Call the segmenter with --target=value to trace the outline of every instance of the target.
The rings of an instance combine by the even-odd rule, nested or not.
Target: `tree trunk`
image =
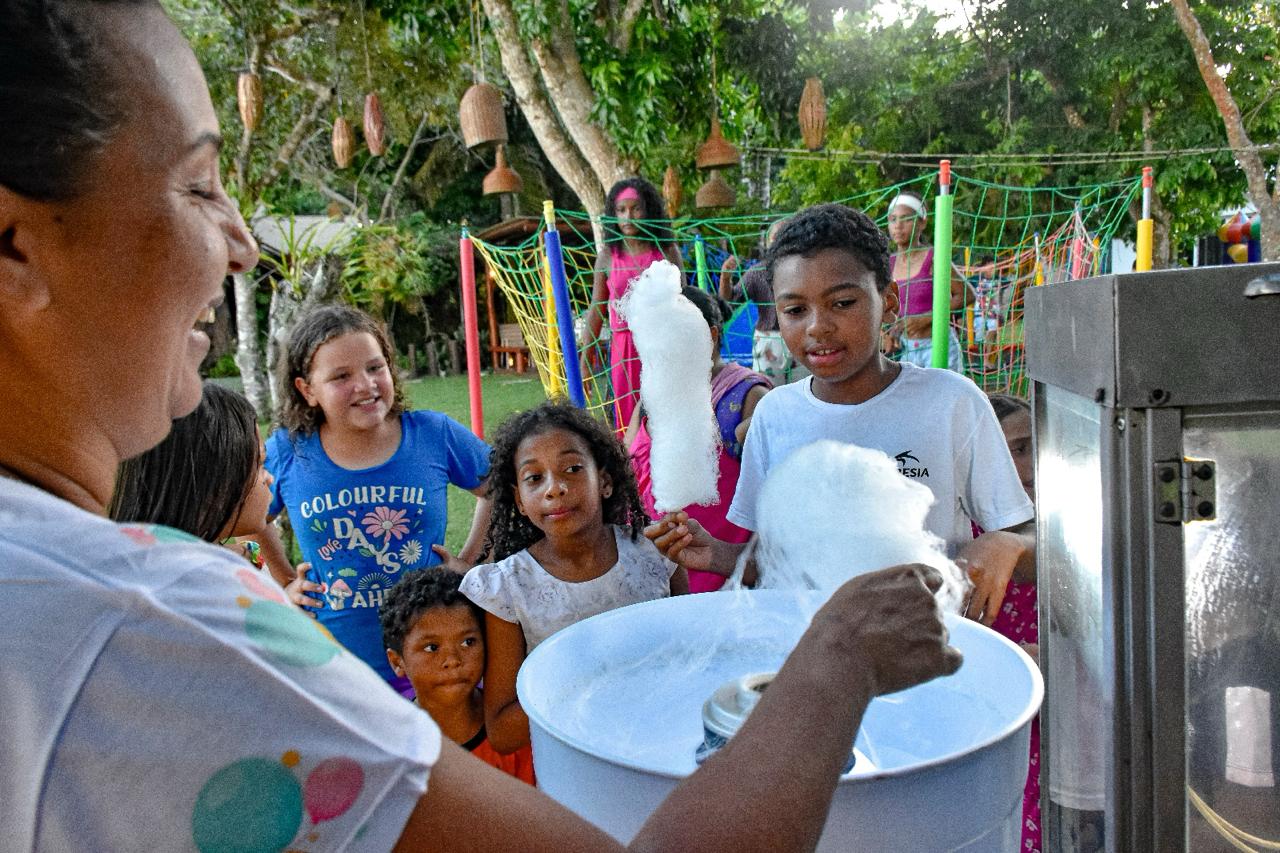
[[[261,419],[269,417],[272,413],[272,402],[258,334],[256,296],[256,282],[248,274],[233,274],[237,328],[237,340],[235,360],[241,375],[244,393]]]
[[[341,290],[341,279],[344,263],[339,255],[327,255],[304,277],[302,292],[297,293],[285,283],[273,288],[268,313],[268,334],[266,354],[268,363],[273,366],[279,364],[280,354],[299,318],[312,309],[335,299]],[[275,411],[279,406],[277,382],[270,382],[269,387],[271,410]]]
[[[1269,261],[1280,260],[1280,181],[1275,195],[1268,191],[1267,170],[1258,152],[1246,132],[1240,110],[1219,72],[1208,40],[1197,18],[1185,0],[1170,0],[1179,25],[1191,46],[1201,75],[1222,118],[1230,146],[1246,177],[1248,197],[1257,209],[1261,219],[1261,244],[1263,259]]]

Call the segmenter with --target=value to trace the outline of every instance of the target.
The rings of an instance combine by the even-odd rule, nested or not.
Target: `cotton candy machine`
[[[547,794],[626,843],[663,798],[696,767],[695,753],[704,740],[702,706],[718,687],[747,674],[779,669],[822,599],[815,593],[764,590],[750,593],[720,592],[653,601],[602,614],[569,627],[541,644],[524,663],[517,682],[518,695],[529,717],[538,783]],[[840,780],[819,850],[1012,851],[1018,847],[1031,720],[1039,707],[1044,686],[1033,662],[1012,643],[976,623],[948,616],[951,642],[964,652],[965,662],[958,674],[871,702],[854,745],[857,762]]]

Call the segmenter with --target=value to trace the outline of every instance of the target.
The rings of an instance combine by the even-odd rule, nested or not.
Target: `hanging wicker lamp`
[[[461,101],[459,117],[465,144],[469,149],[486,144],[500,144],[508,142],[508,136],[501,92],[489,83],[477,82],[466,91]]]
[[[724,138],[718,116],[712,116],[710,135],[698,148],[696,154],[696,164],[699,169],[715,169],[737,167],[740,162],[740,154],[737,148]]]
[[[366,144],[371,154],[375,156],[380,156],[386,151],[385,124],[379,98],[375,92],[371,92],[366,96],[364,108],[363,125]]]
[[[679,176],[674,166],[669,165],[665,171],[662,188],[663,196],[666,203],[667,217],[673,219],[677,217],[682,199],[682,188]]]
[[[250,72],[240,73],[237,83],[237,97],[240,116],[246,129],[250,131],[255,130],[262,116],[263,110],[263,96],[261,82],[257,74]]]
[[[811,151],[821,150],[825,143],[826,118],[827,116],[824,93],[821,81],[818,77],[811,77],[806,80],[799,106],[798,116],[801,132],[806,148]]]
[[[505,145],[498,145],[496,149],[496,159],[494,168],[484,177],[482,184],[482,191],[484,195],[491,195],[509,193],[519,193],[523,187],[522,179],[517,172],[508,166],[505,154]]]
[[[700,209],[709,208],[730,207],[736,203],[736,194],[733,188],[725,182],[719,170],[712,169],[707,180],[697,191],[695,198],[695,206]]]
[[[332,137],[332,148],[335,161],[339,168],[346,168],[351,164],[354,150],[354,141],[352,128],[345,118],[337,117],[334,122]]]

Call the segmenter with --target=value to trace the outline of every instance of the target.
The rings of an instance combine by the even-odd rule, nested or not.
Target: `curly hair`
[[[216,542],[223,532],[237,527],[242,509],[256,483],[261,459],[255,409],[243,395],[206,379],[200,403],[193,412],[174,421],[170,433],[158,446],[121,464],[107,515],[118,522],[159,524],[179,529],[208,542]]]
[[[634,177],[617,182],[610,190],[606,199],[603,225],[607,243],[621,242],[624,238],[617,224],[617,198],[625,189],[634,189],[639,195],[643,209],[644,217],[641,221],[641,233],[644,238],[662,247],[674,240],[669,220],[665,213],[665,204],[658,190],[645,179]]]
[[[520,444],[527,438],[555,430],[564,430],[578,435],[586,444],[598,469],[608,474],[612,481],[612,493],[602,501],[603,523],[617,525],[628,530],[632,541],[637,539],[648,521],[626,450],[608,426],[580,409],[562,400],[553,400],[511,416],[497,429],[492,445],[488,495],[492,501],[492,514],[484,548],[496,562],[529,547],[543,538],[544,533],[518,510],[515,497],[517,490],[516,454]]]
[[[276,414],[276,423],[288,430],[291,435],[306,435],[316,432],[324,421],[324,413],[320,408],[309,405],[296,386],[294,380],[309,377],[315,353],[324,344],[343,335],[354,333],[369,333],[376,340],[391,373],[393,394],[390,414],[397,415],[407,408],[390,341],[383,326],[367,314],[350,306],[334,304],[322,306],[308,313],[296,324],[280,354],[276,372],[277,376],[279,405]]]
[[[406,572],[385,596],[379,614],[384,647],[402,653],[404,640],[422,613],[432,608],[467,605],[475,617],[482,632],[484,624],[483,611],[460,591],[462,575],[439,566]]]
[[[766,271],[772,283],[773,270],[781,259],[792,255],[810,256],[827,249],[837,249],[850,253],[872,274],[878,290],[882,292],[891,284],[888,240],[871,218],[861,211],[833,203],[813,206],[796,213],[779,232],[765,254]]]

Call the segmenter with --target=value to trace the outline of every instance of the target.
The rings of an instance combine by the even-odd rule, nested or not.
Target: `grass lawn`
[[[491,438],[496,427],[511,413],[533,407],[545,399],[543,388],[535,373],[520,374],[485,374],[482,380],[485,438]],[[406,384],[406,392],[413,408],[440,411],[470,427],[470,414],[466,375],[417,379]],[[454,554],[465,542],[470,526],[476,499],[470,492],[450,486],[448,492],[448,521],[444,545]]]

